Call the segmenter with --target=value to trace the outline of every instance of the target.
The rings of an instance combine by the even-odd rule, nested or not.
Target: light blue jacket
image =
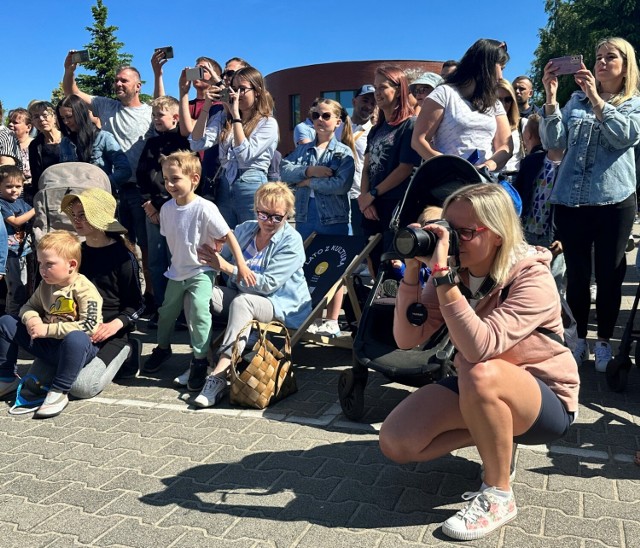
[[[584,92],[579,91],[574,93],[564,107],[550,115],[543,115],[540,124],[540,136],[545,149],[555,148],[566,149],[551,197],[551,202],[571,207],[590,205],[602,205],[619,203],[635,192],[636,186],[635,160],[633,147],[640,142],[640,97],[633,97],[617,107],[605,103],[602,123],[597,119]]]
[[[106,130],[100,130],[96,136],[93,146],[90,163],[99,167],[107,174],[114,190],[118,189],[131,178],[132,172],[128,159],[113,135]],[[76,149],[76,145],[66,136],[61,140],[59,152],[61,162],[75,162],[79,161]]]
[[[315,204],[322,224],[327,225],[349,222],[350,203],[348,194],[353,182],[355,166],[352,150],[348,147],[334,138],[329,143],[318,159],[315,141],[297,146],[293,152],[283,159],[280,165],[280,173],[282,181],[293,185],[308,178],[305,174],[307,167],[318,165],[329,167],[333,170],[333,176],[324,178],[311,177],[310,187],[295,187],[295,198],[296,222],[307,222],[310,191],[314,191]]]
[[[0,275],[6,275],[6,265],[8,254],[8,237],[5,224],[4,222],[0,222]]]
[[[304,275],[303,268],[306,258],[303,242],[300,234],[285,221],[285,225],[272,236],[265,253],[264,264],[265,268],[262,273],[254,273],[256,277],[256,286],[238,285],[235,273],[229,276],[229,285],[242,292],[266,296],[273,305],[275,318],[291,328],[298,328],[311,312],[311,298]],[[241,249],[245,248],[258,232],[259,226],[257,221],[249,220],[235,227],[234,233]],[[224,245],[222,256],[230,262],[234,262],[228,245]]]

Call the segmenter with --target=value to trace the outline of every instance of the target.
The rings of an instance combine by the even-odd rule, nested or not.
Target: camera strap
[[[460,290],[463,295],[468,301],[473,300],[479,301],[489,294],[496,286],[496,282],[488,275],[476,292],[472,294],[468,287],[461,283],[458,286]]]

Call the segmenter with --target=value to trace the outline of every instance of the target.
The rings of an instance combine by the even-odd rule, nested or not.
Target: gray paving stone
[[[216,509],[216,505],[210,505],[192,502],[183,502],[178,505],[167,505],[172,511],[168,512],[157,524],[163,527],[180,526],[186,528],[203,530],[210,537],[216,537],[219,543],[226,532],[240,519],[243,512],[239,510],[232,514],[228,513],[224,510]]]
[[[63,482],[53,482],[40,480],[30,475],[21,475],[17,476],[14,480],[3,485],[3,494],[11,494],[26,498],[30,502],[38,503],[49,496],[63,489],[67,484]]]
[[[321,546],[337,548],[369,547],[378,546],[383,535],[379,532],[375,531],[359,531],[347,530],[340,528],[330,529],[314,525],[309,528],[297,545],[299,548],[316,548]]]
[[[549,510],[546,515],[544,532],[545,536],[555,537],[568,535],[583,538],[588,538],[598,540],[607,546],[616,547],[621,546],[620,524],[618,520],[609,518],[593,519],[582,519],[565,515],[557,510]]]
[[[52,534],[35,535],[31,533],[27,533],[16,529],[15,525],[0,523],[0,538],[2,538],[2,544],[3,548],[39,548],[48,546],[56,540],[56,535]]]
[[[126,470],[121,474],[103,485],[103,489],[120,489],[131,492],[138,493],[142,495],[161,490],[164,484],[162,479],[149,476],[146,476],[130,470]]]
[[[83,484],[90,488],[99,488],[121,474],[125,472],[125,468],[112,468],[108,469],[95,467],[91,466],[87,463],[74,461],[73,464],[51,476],[50,481],[71,482],[78,482]]]
[[[76,508],[67,508],[57,515],[45,521],[34,527],[33,531],[37,533],[45,533],[52,532],[64,535],[74,535],[80,543],[89,543],[93,542],[101,535],[119,522],[122,518],[105,518],[85,513],[81,510]]]
[[[64,505],[52,504],[47,503],[43,504],[35,504],[28,501],[21,497],[6,495],[0,495],[0,523],[4,525],[17,525],[17,529],[23,531],[28,531],[38,524],[52,516],[62,511],[65,507]]]
[[[175,541],[183,534],[184,530],[178,527],[168,528],[162,528],[141,523],[134,519],[124,519],[94,542],[95,546],[109,546],[116,544],[133,548],[155,548],[168,546]]]
[[[294,541],[300,536],[307,527],[305,521],[289,520],[288,511],[278,519],[263,519],[248,515],[237,521],[226,533],[223,538],[233,540],[250,538],[256,540],[270,541],[277,540],[277,546],[292,546]]]
[[[604,516],[626,520],[635,521],[640,521],[640,501],[637,497],[634,502],[622,502],[607,500],[596,495],[588,494],[584,494],[584,517],[589,518],[599,518]]]
[[[122,491],[117,490],[107,491],[103,491],[89,488],[82,484],[74,482],[68,485],[63,489],[44,499],[43,504],[49,504],[58,503],[78,508],[88,513],[94,513],[121,495]]]
[[[505,527],[504,536],[504,540],[501,545],[505,547],[550,548],[550,547],[567,548],[583,548],[583,537],[573,537],[565,535],[556,537],[550,536],[538,536],[527,534],[518,528],[516,522],[510,522],[515,525],[509,525]]]
[[[253,539],[244,539],[232,540],[206,536],[203,532],[195,531],[189,531],[179,538],[171,548],[222,548],[257,548],[261,545]]]

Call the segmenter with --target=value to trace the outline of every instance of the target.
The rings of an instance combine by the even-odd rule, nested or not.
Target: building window
[[[295,95],[289,95],[290,103],[290,110],[291,114],[290,119],[290,129],[294,129],[301,121],[300,102],[300,95],[299,94]]]
[[[322,97],[327,99],[331,99],[336,101],[340,103],[348,112],[349,116],[351,116],[353,110],[352,101],[354,97],[354,90],[341,90],[339,91],[328,91],[322,92]]]

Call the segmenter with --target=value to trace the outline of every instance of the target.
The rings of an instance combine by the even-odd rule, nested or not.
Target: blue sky
[[[437,2],[324,1],[320,3],[276,0],[233,0],[225,2],[168,2],[164,0],[103,0],[109,11],[107,23],[119,27],[117,38],[125,44],[123,50],[134,55],[133,62],[146,82],[143,91],[152,95],[152,73],[149,60],[155,47],[172,45],[176,55],[165,68],[166,93],[176,95],[179,70],[192,64],[198,55],[210,56],[222,64],[233,55],[245,58],[265,75],[283,68],[336,61],[390,59],[416,59],[435,60],[458,59],[477,38],[493,38],[506,41],[511,59],[504,72],[507,79],[530,72],[540,30],[547,22],[543,1],[513,3],[488,1],[481,4],[468,0]],[[85,27],[93,24],[91,9],[94,0],[60,0],[53,4],[48,0],[11,1],[2,3],[4,49],[0,97],[6,110],[27,104],[32,99],[48,99],[62,78],[64,57],[69,49],[80,49],[91,39]]]

